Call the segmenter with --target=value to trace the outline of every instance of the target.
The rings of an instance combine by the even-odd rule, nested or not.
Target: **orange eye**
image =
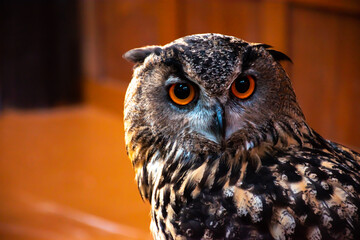
[[[246,76],[238,77],[233,83],[231,87],[231,90],[234,95],[238,98],[243,99],[245,99],[251,96],[251,95],[254,91],[255,87],[255,82],[252,76],[248,75]]]
[[[190,84],[186,83],[178,83],[176,84],[171,85],[169,91],[169,95],[173,102],[179,105],[186,105],[190,103],[193,100],[195,96],[195,91],[194,87]]]

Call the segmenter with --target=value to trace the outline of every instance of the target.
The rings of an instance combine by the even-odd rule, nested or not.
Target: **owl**
[[[139,191],[143,199],[151,203],[151,229],[154,239],[300,239],[360,239],[360,155],[344,146],[324,139],[309,126],[298,103],[290,79],[278,61],[290,60],[287,56],[265,44],[251,43],[234,37],[218,34],[198,34],[181,38],[163,46],[149,46],[131,50],[124,54],[124,58],[134,63],[133,77],[127,89],[124,107],[124,121],[127,153],[132,162]]]

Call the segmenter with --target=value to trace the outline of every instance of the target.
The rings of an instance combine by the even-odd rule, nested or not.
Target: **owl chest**
[[[298,164],[296,168],[285,168],[279,163],[272,166],[262,166],[257,171],[250,166],[232,166],[227,162],[216,161],[211,166],[206,162],[195,167],[190,167],[185,170],[183,166],[178,166],[169,173],[165,165],[158,165],[153,167],[154,172],[148,172],[150,189],[152,188],[150,201],[152,206],[151,212],[152,220],[151,228],[155,239],[236,239],[240,236],[255,239],[280,239],[300,234],[305,239],[311,236],[321,236],[321,231],[332,233],[332,221],[337,218],[333,209],[341,210],[348,218],[339,218],[337,222],[344,224],[348,221],[354,221],[357,216],[350,206],[354,205],[350,200],[346,200],[347,206],[343,201],[335,202],[335,197],[319,199],[332,189],[324,185],[322,190],[310,170],[310,164]],[[349,236],[350,228],[345,228],[344,232],[337,233],[333,236]],[[314,222],[318,227],[311,227],[308,222]],[[331,174],[326,184],[331,184]],[[335,196],[337,192],[334,190],[331,196]],[[345,192],[339,188],[337,191]],[[304,231],[298,231],[303,227]],[[302,204],[302,208],[297,207]]]
[[[157,171],[163,173],[155,178],[151,199],[152,211],[151,209],[152,220],[151,229],[156,239],[186,239],[190,238],[197,239],[236,239],[236,236],[245,236],[263,238],[263,233],[257,227],[263,224],[264,216],[264,199],[252,193],[248,190],[244,190],[234,185],[230,186],[230,168],[227,173],[222,175],[219,172],[220,164],[219,162],[210,167],[205,163],[193,170],[188,170],[185,175],[176,170],[171,173],[171,178],[167,178],[165,171]],[[168,180],[164,184],[164,178]]]
[[[253,237],[255,239],[266,239],[265,236],[270,236],[268,232],[263,233],[264,225],[268,219],[264,219],[264,206],[261,198],[248,192],[237,193],[243,196],[236,196],[242,199],[238,203],[233,200],[234,194],[233,189],[229,188],[214,192],[208,189],[204,189],[198,193],[194,190],[193,193],[187,196],[174,190],[174,185],[168,185],[156,191],[151,211],[152,219],[151,229],[156,239],[237,239],[241,236]]]

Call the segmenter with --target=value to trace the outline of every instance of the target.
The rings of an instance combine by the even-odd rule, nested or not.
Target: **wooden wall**
[[[360,26],[360,2],[353,0],[276,0],[119,0],[82,0],[81,6],[83,17],[83,58],[86,82],[86,94],[88,101],[109,107],[121,113],[124,92],[131,77],[132,65],[121,58],[122,54],[131,48],[155,44],[164,44],[184,35],[208,32],[215,32],[237,36],[248,41],[263,42],[273,45],[277,49],[285,52],[293,59],[294,65],[284,65],[292,79],[299,101],[311,126],[325,137],[360,149]]]
[[[304,111],[308,121],[317,131],[329,138],[341,142],[360,147],[360,44],[360,20],[359,15],[354,14],[343,11],[328,11],[324,9],[314,9],[307,7],[297,6],[291,9],[291,18],[290,25],[291,27],[290,54],[294,60],[291,73],[294,85],[300,104]]]

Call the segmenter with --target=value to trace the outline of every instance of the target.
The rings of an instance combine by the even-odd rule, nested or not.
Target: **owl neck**
[[[246,169],[255,171],[261,167],[263,159],[274,151],[283,150],[290,147],[306,145],[311,143],[311,139],[314,139],[314,134],[311,128],[307,125],[305,121],[299,122],[293,120],[291,121],[282,121],[276,122],[270,121],[264,126],[257,128],[247,129],[247,133],[241,132],[236,133],[228,142],[225,147],[210,143],[205,141],[203,142],[184,144],[173,137],[141,135],[137,136],[133,135],[132,138],[136,138],[138,142],[134,144],[128,144],[127,149],[134,166],[139,190],[143,198],[147,199],[151,202],[156,200],[156,191],[162,187],[171,185],[174,190],[182,192],[188,191],[186,181],[194,183],[190,186],[196,188],[191,191],[192,195],[196,193],[196,189],[210,188],[214,190],[222,187],[216,184],[223,184],[225,179],[229,179],[228,184],[234,184],[235,180],[241,179],[239,175]]]

